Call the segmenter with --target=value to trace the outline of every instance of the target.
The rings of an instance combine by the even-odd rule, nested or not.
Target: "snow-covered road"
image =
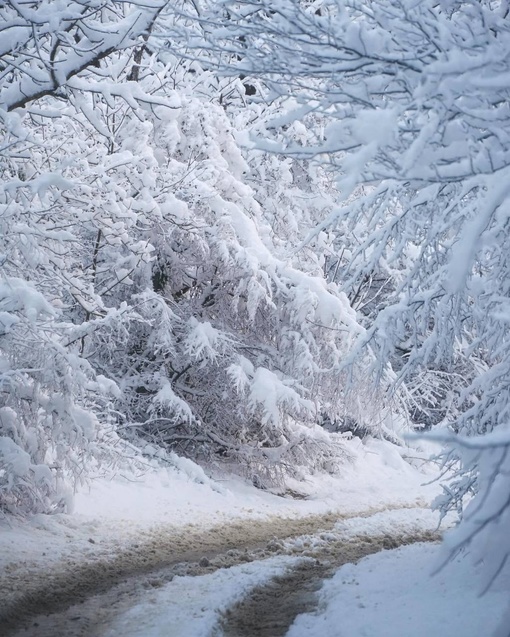
[[[147,616],[158,625],[163,621],[156,611],[160,611],[168,628],[169,617],[178,622],[189,622],[193,598],[215,618],[214,623],[224,623],[225,635],[282,635],[298,613],[309,610],[304,593],[341,565],[378,551],[411,542],[435,539],[435,517],[428,510],[400,507],[356,517],[327,514],[295,519],[240,520],[206,529],[194,526],[159,530],[143,537],[118,554],[76,564],[62,564],[47,572],[33,573],[18,586],[0,621],[6,633],[37,637],[112,635],[150,635]],[[223,588],[220,601],[204,601],[210,588],[218,595],[218,588]],[[163,633],[167,635],[189,635],[189,629],[183,626]],[[278,605],[274,603],[274,585],[280,590]],[[183,582],[181,578],[185,580],[186,600],[181,599]],[[185,607],[187,612],[179,618],[177,609]],[[272,603],[275,609],[272,615],[267,610]],[[154,590],[162,598],[154,600]]]
[[[437,484],[427,484],[435,474],[424,467],[414,468],[401,457],[407,451],[381,441],[351,442],[353,461],[336,476],[311,476],[290,486],[300,499],[262,492],[239,481],[212,481],[195,465],[182,463],[178,468],[153,471],[135,480],[129,476],[95,480],[90,490],[77,493],[75,511],[71,515],[35,516],[28,520],[0,519],[0,636],[5,637],[249,637],[285,635],[294,637],[492,637],[494,625],[510,625],[510,614],[503,620],[510,581],[479,599],[479,569],[462,556],[434,578],[429,577],[441,548],[429,541],[436,536],[437,517],[428,506],[440,490]],[[427,544],[400,545],[427,539]],[[509,637],[508,632],[497,633],[498,637]]]

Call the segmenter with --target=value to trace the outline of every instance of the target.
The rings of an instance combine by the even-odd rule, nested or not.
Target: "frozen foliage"
[[[267,11],[263,3],[222,2],[230,18],[210,34],[211,40],[223,37],[237,57],[236,71],[262,76],[278,94],[292,94],[294,117],[313,127],[313,118],[329,123],[299,142],[289,135],[260,143],[294,157],[315,157],[339,173],[339,187],[345,202],[324,219],[312,236],[324,231],[336,233],[337,261],[332,269],[355,307],[366,316],[367,327],[351,360],[364,348],[376,353],[372,372],[379,377],[391,360],[400,380],[405,379],[408,407],[424,412],[441,398],[450,417],[461,416],[457,426],[474,431],[487,431],[507,419],[508,359],[505,355],[507,318],[506,201],[507,141],[510,125],[505,98],[508,90],[505,64],[510,38],[502,4],[410,2],[353,3],[347,6],[342,2],[297,3],[283,0]],[[275,122],[275,128],[288,127],[288,121]],[[208,44],[195,38],[189,44]],[[448,386],[455,390],[447,398]]]
[[[0,335],[2,402],[0,409],[0,508],[18,511],[65,509],[68,484],[85,476],[89,467],[117,460],[131,448],[118,439],[144,441],[152,455],[155,443],[209,463],[225,462],[263,486],[281,482],[285,474],[299,475],[300,467],[332,471],[343,454],[339,436],[329,435],[315,423],[325,416],[334,421],[348,411],[353,419],[362,419],[363,407],[355,400],[349,407],[342,398],[340,363],[362,330],[344,292],[324,275],[327,232],[298,255],[291,250],[331,209],[331,180],[322,168],[310,168],[307,160],[288,160],[249,149],[243,155],[238,144],[250,124],[264,131],[274,117],[286,117],[287,106],[245,102],[247,89],[241,80],[221,79],[195,62],[179,59],[163,45],[174,21],[168,3],[66,2],[9,3],[0,6],[1,46],[0,120],[2,125],[0,211],[1,234]],[[296,123],[293,130],[297,140],[309,134]]]
[[[181,32],[190,47],[228,50],[230,70],[264,79],[275,95],[291,96],[297,119],[311,128],[316,117],[327,121],[306,144],[277,135],[293,118],[281,122],[274,137],[262,141],[260,146],[298,158],[314,158],[336,172],[343,201],[309,236],[316,237],[325,230],[338,234],[338,256],[333,274],[359,313],[366,330],[344,364],[357,364],[364,351],[372,360],[369,370],[396,401],[396,406],[425,427],[441,423],[466,436],[494,432],[497,442],[489,453],[483,438],[474,438],[468,448],[478,450],[469,461],[452,446],[445,463],[462,462],[461,470],[441,506],[446,509],[458,505],[466,493],[480,491],[471,508],[485,512],[478,520],[487,533],[498,535],[508,510],[507,444],[495,433],[508,426],[510,406],[509,297],[509,229],[510,113],[509,109],[510,37],[507,1],[408,0],[365,2],[279,0],[275,2],[227,1],[210,4],[210,13],[192,37]],[[508,550],[503,546],[493,554],[496,564],[504,564]],[[475,536],[471,518],[464,523],[468,539]]]
[[[114,52],[132,47],[142,35],[150,31],[165,2],[161,0],[147,4],[136,0],[128,6],[122,2],[110,2],[107,7],[94,0],[61,0],[57,5],[51,0],[43,0],[38,2],[3,3],[0,9],[0,16],[2,27],[2,41],[0,47],[0,54],[2,58],[2,85],[0,89],[0,103],[7,111],[26,106],[35,100],[46,95],[56,95],[61,98],[67,95],[69,81],[89,67],[100,68],[100,60]]]
[[[436,499],[438,508],[450,504],[450,499],[457,503],[462,494],[465,481],[471,488],[474,481],[473,473],[478,476],[476,497],[472,499],[464,511],[462,524],[455,532],[446,537],[443,560],[469,546],[474,563],[481,564],[482,578],[481,593],[486,592],[502,573],[508,573],[508,560],[510,556],[510,544],[508,538],[508,528],[510,516],[510,501],[508,476],[510,468],[510,437],[507,428],[502,427],[495,431],[478,437],[450,436],[449,440],[444,435],[437,437],[450,442],[460,455],[464,466],[471,470],[472,474],[463,474],[450,492]]]

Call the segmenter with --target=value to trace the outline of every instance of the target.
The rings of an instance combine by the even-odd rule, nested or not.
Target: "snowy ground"
[[[341,553],[342,561],[356,559],[355,553],[359,548],[360,538],[369,538],[377,543],[375,550],[383,548],[385,538],[412,537],[435,530],[436,518],[429,510],[410,508],[408,509],[386,510],[368,517],[355,517],[339,521],[330,532],[307,535],[281,543],[290,555],[282,555],[232,567],[198,577],[176,577],[156,591],[150,591],[140,597],[135,607],[120,613],[104,633],[104,637],[114,637],[119,634],[125,637],[166,637],[170,636],[203,637],[223,634],[221,627],[224,614],[235,604],[250,594],[256,586],[264,585],[273,577],[287,573],[299,563],[304,561],[314,565],[327,551],[328,559],[335,560]],[[276,599],[272,597],[273,604],[283,604],[283,590],[278,586]],[[328,637],[330,633],[318,630],[317,635]],[[266,612],[261,607],[257,612]]]
[[[501,637],[509,637],[510,626],[503,624],[503,614],[508,603],[510,584],[510,573],[500,579],[494,588],[483,596],[479,595],[477,583],[480,577],[480,567],[476,568],[464,554],[431,577],[432,570],[439,561],[442,549],[439,545],[415,544],[369,556],[355,565],[349,564],[342,567],[332,579],[326,581],[320,593],[319,607],[316,613],[298,616],[288,633],[288,637],[486,637],[495,635],[499,627]]]
[[[283,556],[278,556],[263,561],[235,566],[229,569],[221,569],[211,574],[200,577],[176,577],[170,584],[158,591],[147,594],[136,606],[119,616],[105,632],[103,637],[115,637],[119,635],[126,637],[166,637],[170,636],[207,637],[216,632],[219,620],[229,607],[239,601],[256,586],[263,584],[273,577],[279,575],[302,558]]]
[[[419,537],[434,530],[437,517],[425,508],[439,490],[437,483],[427,484],[434,475],[430,467],[422,467],[417,453],[413,467],[401,457],[415,454],[376,440],[362,443],[358,439],[349,442],[353,460],[338,476],[321,476],[290,485],[306,499],[284,498],[254,489],[240,481],[212,481],[192,463],[178,461],[179,467],[150,473],[139,479],[96,480],[90,489],[77,494],[74,513],[64,516],[37,516],[26,522],[4,520],[0,525],[0,598],[7,605],[38,589],[55,574],[55,584],[66,584],[69,573],[86,566],[91,573],[122,556],[143,561],[143,550],[154,546],[154,564],[158,564],[158,551],[163,545],[162,560],[168,560],[168,551],[182,556],[209,548],[212,553],[222,547],[223,553],[213,565],[206,559],[202,569],[175,571],[171,577],[143,578],[131,602],[115,605],[115,616],[80,634],[133,637],[185,637],[221,635],[221,620],[227,609],[264,583],[295,568],[297,563],[345,549],[343,543],[355,538],[383,540],[353,558],[384,547],[384,537]],[[434,546],[420,545],[377,554],[354,566],[344,566],[322,589],[318,614],[298,616],[289,636],[360,637],[456,637],[489,637],[504,612],[504,587],[478,600],[475,568],[461,559],[431,580],[428,575],[438,549]],[[274,536],[275,540],[266,544],[256,561],[244,564],[241,552],[227,549],[253,544]],[[460,618],[455,626],[447,623],[445,608],[454,608],[453,617]],[[55,627],[49,624],[32,635],[55,635]],[[422,628],[421,632],[409,631],[414,617]],[[316,528],[330,529],[317,534]]]
[[[119,551],[142,532],[146,535],[156,529],[192,525],[208,527],[237,519],[268,519],[272,517],[295,518],[332,512],[354,514],[372,509],[376,510],[390,506],[426,506],[439,491],[439,484],[424,485],[435,477],[432,469],[422,466],[423,472],[414,468],[400,456],[410,452],[374,439],[363,444],[358,438],[348,442],[353,461],[344,467],[340,475],[311,477],[304,482],[291,483],[293,490],[307,499],[283,498],[251,487],[240,480],[212,481],[193,463],[179,459],[178,467],[148,473],[137,480],[133,478],[100,479],[76,494],[72,515],[36,516],[27,522],[0,521],[0,568],[26,565],[34,568],[46,566],[55,561],[97,555],[98,551]]]

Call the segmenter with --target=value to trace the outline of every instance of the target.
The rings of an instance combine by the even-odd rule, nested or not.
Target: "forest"
[[[176,456],[193,459],[208,472],[223,471],[243,476],[260,489],[285,489],[286,480],[318,472],[333,473],[348,460],[345,438],[371,436],[402,445],[423,436],[443,445],[436,460],[448,476],[436,505],[443,515],[456,510],[461,521],[452,551],[468,546],[483,553],[490,584],[508,561],[510,539],[510,27],[508,0],[175,0],[12,0],[0,4],[0,512],[17,515],[66,511],[68,490],[104,467],[121,469],[148,457],[164,464]]]

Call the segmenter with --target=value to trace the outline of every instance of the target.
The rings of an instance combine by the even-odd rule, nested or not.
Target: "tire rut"
[[[205,529],[192,524],[186,527],[152,529],[142,541],[133,542],[121,552],[113,555],[106,553],[84,563],[77,560],[63,564],[57,569],[43,572],[26,569],[24,573],[8,575],[0,584],[0,625],[3,637],[19,634],[25,637],[88,637],[99,634],[96,629],[112,615],[130,604],[147,589],[162,586],[177,575],[202,575],[216,570],[278,554],[314,555],[314,549],[292,548],[291,538],[328,532],[341,520],[353,517],[368,517],[382,510],[406,508],[398,506],[374,509],[353,515],[331,513],[300,518],[273,518],[262,520],[246,519]],[[321,553],[335,552],[334,543],[328,540],[320,549]]]
[[[417,542],[440,540],[438,534],[427,532],[408,536],[394,537],[385,535],[367,542],[359,539],[338,544],[325,559],[309,559],[293,568],[289,573],[276,577],[263,586],[256,587],[246,598],[228,610],[220,623],[217,633],[223,637],[284,637],[297,615],[315,611],[318,605],[318,593],[324,580],[331,577],[340,566],[357,561],[364,557],[383,550]]]

